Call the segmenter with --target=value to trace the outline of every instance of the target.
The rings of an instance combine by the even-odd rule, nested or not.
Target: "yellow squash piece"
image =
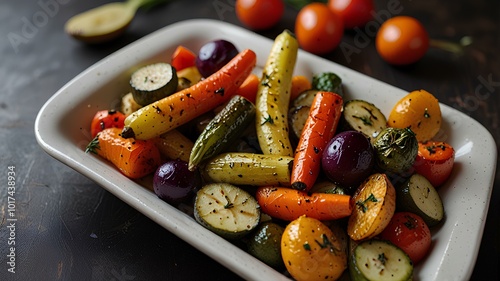
[[[381,233],[383,229],[387,226],[395,211],[396,193],[395,189],[385,174],[376,173],[372,175],[361,184],[352,198],[353,210],[348,222],[348,227],[347,232],[351,239],[357,241],[371,238]]]
[[[190,139],[183,135],[179,130],[173,129],[163,134],[156,138],[153,138],[161,154],[169,159],[179,159],[183,161],[188,162],[189,160],[189,156],[194,145],[194,144]]]
[[[293,71],[296,61],[298,49],[298,42],[290,31],[286,30],[277,36],[275,40],[263,70],[261,82],[258,88],[256,99],[256,129],[260,146],[264,154],[276,155],[293,156],[293,149],[289,139],[288,118],[288,111],[290,99]]]

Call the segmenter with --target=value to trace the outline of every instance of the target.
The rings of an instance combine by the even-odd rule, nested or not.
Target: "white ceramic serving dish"
[[[177,45],[183,45],[197,51],[202,44],[214,39],[225,39],[234,43],[238,49],[249,48],[257,52],[258,66],[264,65],[273,41],[242,28],[218,21],[198,19],[176,23],[159,30],[129,45],[98,62],[74,78],[51,97],[41,109],[35,123],[35,133],[38,142],[48,154],[91,179],[168,230],[247,280],[286,280],[286,276],[274,270],[228,242],[199,225],[188,215],[162,201],[152,192],[124,176],[110,164],[98,157],[83,152],[90,139],[89,128],[90,121],[97,110],[113,108],[120,103],[119,97],[128,91],[128,81],[131,69],[149,62],[168,61]],[[441,104],[444,122],[440,138],[450,143],[456,150],[456,164],[450,180],[438,190],[445,204],[446,222],[433,231],[432,251],[423,263],[416,267],[415,280],[468,280],[475,264],[482,236],[494,179],[497,153],[493,138],[484,127],[461,112]],[[324,71],[333,71],[342,77],[346,91],[346,99],[364,99],[377,105],[387,115],[395,102],[405,95],[405,91],[300,50],[294,73],[309,76]]]

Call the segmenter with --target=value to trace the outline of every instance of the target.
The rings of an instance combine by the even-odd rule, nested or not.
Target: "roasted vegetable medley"
[[[436,139],[442,120],[439,102],[432,94],[424,90],[413,91],[396,103],[391,112],[382,112],[377,106],[377,100],[350,99],[339,75],[333,72],[314,73],[309,77],[294,75],[299,46],[293,33],[286,30],[277,36],[260,74],[256,68],[256,53],[249,49],[239,50],[230,42],[223,40],[208,42],[199,50],[191,50],[186,46],[179,46],[169,59],[138,69],[130,78],[130,93],[123,93],[121,107],[97,112],[89,127],[94,138],[87,147],[87,151],[111,162],[126,177],[150,181],[149,188],[168,204],[190,210],[193,218],[203,226],[239,246],[248,249],[249,253],[270,266],[297,280],[334,280],[348,276],[353,280],[411,280],[415,264],[423,263],[433,244],[430,231],[444,220],[445,208],[437,191],[449,178],[454,165],[455,151],[450,144]]]

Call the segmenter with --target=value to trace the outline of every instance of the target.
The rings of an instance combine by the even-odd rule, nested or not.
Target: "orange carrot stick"
[[[342,97],[332,92],[318,92],[314,99],[297,147],[295,152],[291,178],[291,186],[296,189],[308,191],[312,187],[318,176],[320,171],[322,154],[331,138],[333,137],[338,125],[340,119],[343,102]]]
[[[290,96],[290,100],[291,102],[296,98],[303,92],[307,90],[310,90],[312,87],[311,81],[307,77],[300,75],[296,75],[298,76],[293,76],[292,79],[291,83],[292,83]]]
[[[143,177],[155,171],[160,164],[160,152],[152,140],[136,140],[132,138],[127,139],[122,137],[120,128],[107,128],[97,134],[96,138],[87,146],[86,152],[91,152],[95,153],[114,164],[124,175],[130,178],[135,179]]]
[[[189,121],[203,114],[228,101],[236,92],[236,91],[251,72],[256,63],[256,54],[251,50],[247,49],[238,54],[234,58],[218,71],[205,79],[186,89],[180,91],[148,105],[129,115],[125,120],[125,126],[122,132],[124,137],[133,137],[137,139],[148,139],[156,137]]]
[[[347,217],[352,213],[352,209],[349,195],[320,193],[313,193],[309,196],[306,192],[284,187],[259,187],[256,194],[256,198],[260,206],[262,211],[272,217],[288,221],[291,221],[303,215],[321,220],[332,220]]]
[[[256,99],[257,92],[260,81],[259,77],[255,74],[252,73],[247,77],[243,83],[239,88],[236,93],[238,95],[242,96],[246,98],[253,103],[255,103]]]

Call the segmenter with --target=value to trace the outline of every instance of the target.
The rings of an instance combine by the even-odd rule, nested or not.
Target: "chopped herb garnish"
[[[307,251],[311,251],[311,247],[309,243],[307,242],[303,244],[304,249]]]
[[[319,241],[315,240],[316,242],[322,249],[327,247],[331,244],[328,238],[325,234],[322,234],[321,237],[323,241],[321,244]]]
[[[266,124],[264,123],[274,124],[274,121],[270,115],[268,115],[268,117],[264,119],[264,122],[260,124],[262,125]]]
[[[100,149],[98,135],[92,139],[90,143],[86,146],[85,153],[92,153],[97,154],[96,150],[99,149]]]
[[[363,213],[365,213],[368,209],[366,205],[366,203],[370,201],[373,202],[378,202],[377,198],[372,194],[374,193],[370,193],[370,194],[365,200],[361,201],[358,201],[357,200],[356,205],[360,207]]]
[[[384,266],[387,260],[387,258],[384,253],[382,253],[378,255],[378,259]]]
[[[335,247],[328,238],[328,236],[323,233],[322,235],[321,233],[322,242],[320,242],[317,240],[314,241],[319,245],[321,249],[329,248],[329,251],[334,254],[337,255],[337,254],[340,250]]]
[[[436,149],[438,148],[442,150],[443,151],[445,151],[447,147],[446,146],[445,144],[440,144],[436,145],[430,145],[425,147],[426,149],[429,153],[431,155],[435,153],[436,153]]]
[[[264,78],[261,83],[262,86],[269,87],[271,86],[269,82],[270,75],[264,73]]]
[[[405,217],[406,221],[403,224],[409,229],[415,229],[417,226],[417,221],[414,217],[407,215],[405,215]]]

